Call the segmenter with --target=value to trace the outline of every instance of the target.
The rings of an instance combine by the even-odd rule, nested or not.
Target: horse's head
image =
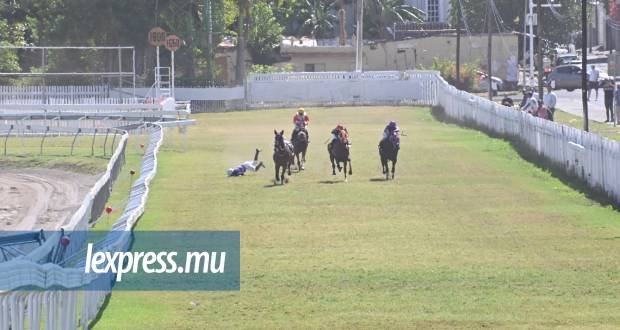
[[[285,148],[284,137],[284,130],[282,130],[279,134],[274,128],[274,133],[275,137],[274,142],[274,149],[277,150],[282,150]]]
[[[396,147],[399,147],[400,143],[400,139],[399,135],[395,132],[389,137],[390,142]]]
[[[344,144],[347,144],[348,142],[348,135],[347,131],[343,130],[341,130],[339,136],[340,141]]]

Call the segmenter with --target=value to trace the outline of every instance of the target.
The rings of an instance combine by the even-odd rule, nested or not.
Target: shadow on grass
[[[369,179],[369,182],[386,182],[390,180],[387,180],[383,177],[379,178],[373,178]]]
[[[610,206],[616,211],[620,211],[620,204],[616,203],[611,199],[607,195],[603,190],[597,189],[590,187],[586,181],[578,176],[567,173],[562,165],[548,160],[537,154],[537,152],[514,137],[504,136],[491,132],[482,126],[470,121],[464,122],[457,121],[446,116],[443,108],[439,106],[434,106],[431,110],[432,116],[437,120],[444,123],[453,124],[462,127],[476,130],[485,133],[489,138],[500,139],[508,142],[511,146],[519,155],[523,159],[533,164],[538,168],[551,174],[551,176],[561,181],[572,189],[584,194],[584,196],[600,204],[605,207]]]
[[[101,318],[108,305],[111,298],[111,293],[107,295],[106,296],[106,297],[96,316],[90,323],[88,327],[90,329],[94,328],[95,326]]]
[[[344,179],[340,180],[324,180],[318,182],[321,184],[336,184],[345,183]]]

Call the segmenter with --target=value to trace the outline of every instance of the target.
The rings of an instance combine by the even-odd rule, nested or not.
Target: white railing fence
[[[44,248],[28,255],[28,258],[15,259],[5,263],[0,263],[0,288],[6,292],[0,292],[0,329],[25,329],[27,324],[29,329],[38,329],[44,324],[46,329],[75,329],[79,327],[86,329],[97,315],[109,291],[100,289],[108,286],[100,284],[112,282],[113,273],[97,275],[84,273],[82,262],[73,267],[64,268],[56,264],[35,262],[46,254]],[[140,175],[133,183],[126,208],[104,240],[105,244],[98,247],[98,251],[126,251],[131,243],[131,230],[144,211],[148,196],[150,183],[157,171],[157,153],[163,140],[163,127],[157,124],[149,124],[149,142],[142,161]],[[69,229],[80,230],[87,229],[88,222],[83,220],[83,215],[90,214],[94,200],[83,205],[73,218]],[[44,289],[59,287],[69,289],[62,291],[11,291],[26,286],[32,286]],[[81,246],[72,236],[71,245]],[[70,250],[67,254],[79,254],[78,250]],[[110,165],[109,170],[112,173],[114,165]],[[89,287],[99,290],[84,289]]]
[[[518,111],[456,89],[438,76],[436,76],[439,97],[437,105],[441,106],[447,117],[459,123],[472,125],[484,131],[519,142],[535,153],[540,159],[554,164],[556,168],[560,169],[567,175],[579,178],[595,191],[601,192],[616,203],[620,203],[620,144],[616,142],[597,135],[564,125],[534,117],[524,112]]]
[[[410,105],[441,106],[446,116],[456,122],[473,125],[482,130],[520,142],[538,155],[541,160],[550,161],[567,174],[578,177],[587,183],[591,188],[605,192],[615,202],[620,202],[620,146],[617,142],[559,124],[539,119],[456,89],[445,82],[436,72],[424,71],[405,71],[407,72],[326,73],[254,75],[247,80],[244,108],[266,108],[298,106],[371,105]],[[87,326],[96,315],[109,291],[15,292],[0,293],[0,329],[22,329],[27,324],[36,329],[44,316],[46,327],[65,329]],[[54,284],[69,288],[78,288],[91,281],[80,268],[63,268],[54,264],[40,264],[27,260],[18,260],[12,264],[8,263],[0,264],[0,288],[16,288],[26,284],[47,288]],[[114,226],[114,230],[129,232],[144,209],[148,193],[149,183],[156,171],[157,160],[156,155],[163,138],[163,130],[157,123],[153,128],[148,149],[143,159],[141,177],[134,182],[126,210]],[[129,235],[121,235],[119,239],[101,248],[110,251],[128,248]],[[109,281],[107,277],[101,276],[94,281]]]

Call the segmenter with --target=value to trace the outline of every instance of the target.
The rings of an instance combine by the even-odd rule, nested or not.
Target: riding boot
[[[255,151],[254,161],[257,161],[258,160],[259,152],[260,154],[260,149],[257,148]]]
[[[265,166],[263,162],[262,161],[260,162],[259,163],[256,168],[256,172],[258,172],[259,171],[261,167],[265,168]]]

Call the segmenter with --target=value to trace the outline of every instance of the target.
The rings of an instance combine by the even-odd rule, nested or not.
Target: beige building
[[[364,70],[371,71],[394,70],[409,70],[419,68],[430,68],[435,58],[455,60],[456,50],[456,36],[451,34],[437,36],[395,41],[378,41],[368,42],[364,45],[363,56],[363,62]],[[283,57],[289,57],[290,61],[282,62],[275,65],[292,64],[295,71],[352,71],[355,67],[355,48],[351,46],[318,46],[314,43],[303,40],[299,42],[290,42],[288,37],[281,45],[281,53]],[[493,74],[505,80],[510,58],[516,61],[518,51],[518,36],[510,34],[495,34],[492,39],[493,43]],[[487,36],[482,35],[470,36],[464,35],[461,41],[461,63],[475,63],[485,71],[487,60]]]

